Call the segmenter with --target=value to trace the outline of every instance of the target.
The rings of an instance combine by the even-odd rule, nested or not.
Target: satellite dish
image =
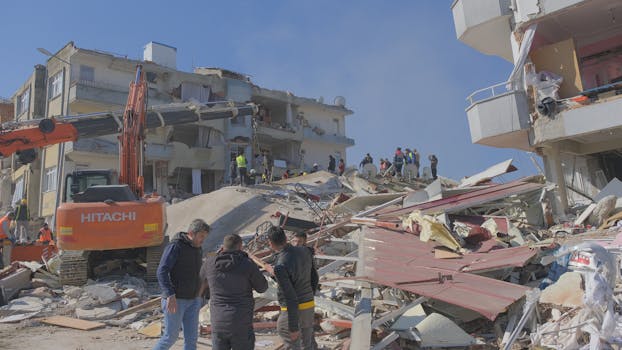
[[[334,100],[334,105],[342,107],[345,107],[346,102],[345,97],[341,96],[336,96]]]

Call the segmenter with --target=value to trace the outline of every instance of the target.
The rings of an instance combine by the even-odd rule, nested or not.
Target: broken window
[[[209,100],[211,89],[209,86],[196,84],[195,83],[183,82],[181,85],[181,99],[184,101],[196,100],[199,102],[204,103],[209,102]]]

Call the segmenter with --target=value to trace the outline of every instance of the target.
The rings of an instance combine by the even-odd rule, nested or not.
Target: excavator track
[[[88,259],[89,251],[64,251],[61,256],[60,273],[60,281],[62,285],[67,285],[82,286],[87,282],[88,270]]]
[[[157,282],[157,271],[164,248],[168,243],[169,241],[167,236],[164,236],[164,239],[161,245],[146,248],[146,265],[147,263],[145,278],[145,282]]]

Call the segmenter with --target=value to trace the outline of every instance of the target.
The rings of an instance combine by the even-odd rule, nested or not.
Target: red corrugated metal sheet
[[[364,258],[362,276],[372,282],[412,292],[421,295],[440,300],[475,311],[492,320],[507,309],[507,307],[522,297],[528,288],[518,285],[480,276],[466,272],[492,270],[515,266],[522,266],[537,252],[527,247],[521,247],[493,250],[486,253],[472,253],[458,259],[436,259],[433,252],[435,244],[420,241],[416,236],[398,233],[382,229],[364,228],[364,235],[359,248]],[[442,283],[438,282],[438,274],[449,275],[453,278]]]
[[[492,186],[482,189],[480,189],[450,197],[418,204],[401,209],[382,211],[377,214],[377,219],[388,220],[400,216],[408,215],[415,210],[420,210],[425,214],[454,213],[468,208],[498,200],[514,195],[536,191],[544,187],[544,184],[537,182],[538,177],[529,177],[507,183]]]

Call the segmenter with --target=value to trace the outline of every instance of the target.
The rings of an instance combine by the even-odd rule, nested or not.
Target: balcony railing
[[[96,88],[108,89],[108,90],[128,92],[130,87],[121,85],[98,81],[82,80],[73,80],[71,85],[81,85]]]
[[[469,103],[469,107],[476,103],[507,93],[514,92],[517,90],[513,88],[513,86],[511,82],[506,81],[506,82],[499,83],[479,90],[477,90],[467,97],[466,99]]]

